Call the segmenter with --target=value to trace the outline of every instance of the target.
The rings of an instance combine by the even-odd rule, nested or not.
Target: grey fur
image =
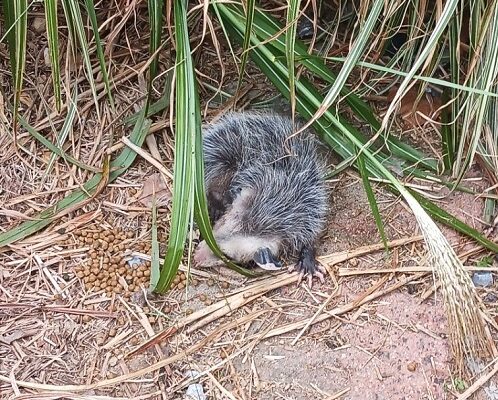
[[[293,136],[295,131],[290,118],[273,114],[251,113],[228,113],[215,123],[205,128],[203,141],[206,191],[211,210],[210,214],[215,217],[214,234],[223,251],[238,262],[245,262],[253,257],[253,247],[241,243],[240,237],[260,243],[262,238],[279,255],[296,257],[304,247],[313,247],[324,228],[328,209],[328,194],[325,183],[325,163],[318,151],[319,143],[310,129]],[[231,247],[244,247],[232,252]]]

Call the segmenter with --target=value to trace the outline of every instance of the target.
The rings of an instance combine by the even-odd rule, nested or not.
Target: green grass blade
[[[249,54],[250,36],[251,38],[255,7],[255,0],[247,0],[245,7],[245,22],[246,20],[244,38],[242,46],[243,51],[242,52],[241,60],[239,70],[239,74],[237,88],[236,93],[238,93],[241,87],[248,58]]]
[[[285,37],[285,50],[287,65],[289,72],[289,82],[290,98],[291,110],[293,121],[295,116],[295,47],[297,23],[300,9],[300,0],[288,0],[287,15],[286,21],[287,31]]]
[[[170,105],[171,93],[172,79],[166,79],[163,94],[160,99],[153,103],[148,107],[148,112],[145,118],[148,118],[163,111]],[[140,116],[142,111],[140,110],[129,116],[124,119],[123,123],[127,126],[134,124]]]
[[[389,251],[387,240],[384,227],[375,196],[369,180],[369,175],[365,165],[364,155],[359,154],[357,160],[357,164],[362,180],[370,207],[376,224],[382,239],[383,243],[385,247],[386,251]]]
[[[364,51],[366,46],[372,35],[373,30],[379,18],[380,14],[384,7],[385,1],[383,0],[375,0],[370,10],[370,12],[364,26],[361,29],[351,49],[345,62],[332,87],[325,97],[313,119],[320,117],[326,110],[330,108],[337,97],[341,92],[351,72],[359,60]]]
[[[68,137],[73,125],[74,119],[77,113],[77,109],[78,89],[77,85],[74,85],[74,91],[71,102],[68,107],[67,114],[64,120],[63,126],[57,136],[57,148],[62,152],[63,145]],[[56,159],[57,153],[53,152],[51,156],[47,165],[46,174],[50,172],[54,163]]]
[[[96,87],[93,75],[93,70],[91,62],[89,48],[85,32],[85,27],[79,4],[77,0],[63,0],[62,3],[66,16],[66,20],[68,24],[69,30],[74,37],[72,38],[75,44],[79,42],[80,52],[82,56],[88,82],[89,82],[95,106],[97,116],[100,120],[100,109]]]
[[[164,0],[148,0],[149,25],[150,33],[150,40],[149,47],[150,53],[153,58],[149,69],[150,73],[149,80],[149,88],[153,81],[157,75],[158,67],[159,55],[155,53],[161,45],[161,34],[163,27],[162,23],[163,21],[162,17],[162,13],[164,6]]]
[[[454,173],[457,177],[456,182],[458,184],[463,179],[464,175],[473,162],[489,122],[488,117],[488,110],[493,106],[492,97],[485,95],[478,96],[470,94],[466,100],[466,104],[464,118],[462,126],[462,135],[460,139],[458,152],[455,163],[455,169]],[[472,71],[470,79],[471,85],[479,88],[487,92],[496,91],[496,81],[498,77],[498,47],[496,44],[498,41],[498,3],[494,2],[487,8],[480,25],[480,34],[483,38],[481,48],[479,52],[475,67]]]
[[[454,109],[446,106],[441,112],[441,127],[442,145],[442,149],[443,163],[446,171],[451,171],[454,162],[455,156],[455,123],[451,123],[452,115],[449,111]],[[450,90],[447,89],[443,91],[442,102],[444,104],[448,103]]]
[[[195,172],[196,170],[195,178],[194,213],[194,217],[202,237],[206,242],[215,255],[223,261],[227,267],[247,277],[255,277],[263,274],[265,272],[251,270],[244,268],[234,263],[223,254],[216,243],[212,230],[208,213],[207,200],[204,185],[204,167],[202,141],[202,136],[200,130],[195,137]],[[199,104],[197,101],[196,106],[196,115],[200,115]]]
[[[44,0],[46,25],[47,33],[47,38],[49,50],[49,56],[51,64],[51,71],[56,108],[59,113],[61,109],[61,83],[60,78],[59,55],[58,27],[57,10],[57,0]]]
[[[6,37],[8,42],[14,90],[14,135],[17,131],[18,112],[20,101],[20,97],[22,89],[23,77],[25,68],[26,54],[27,22],[27,0],[10,0],[8,1],[2,1],[7,29]]]
[[[160,276],[159,250],[159,245],[157,231],[157,213],[156,198],[154,193],[152,201],[152,211],[151,234],[152,235],[151,242],[151,264],[150,287],[151,290],[155,290]]]
[[[429,214],[433,218],[438,221],[475,240],[489,250],[498,253],[498,244],[493,242],[482,235],[481,233],[447,212],[416,192],[410,190],[411,193],[415,198]]]
[[[425,62],[433,50],[438,44],[443,36],[445,30],[451,19],[460,0],[449,0],[445,2],[444,7],[431,34],[424,47],[415,61],[407,75],[401,83],[393,99],[386,112],[382,122],[382,128],[385,129],[400,100],[405,94],[412,82],[413,78]]]
[[[112,95],[111,86],[106,65],[104,53],[101,41],[99,32],[99,28],[96,15],[95,10],[94,0],[85,0],[86,8],[92,27],[93,32],[95,40],[97,55],[99,62],[103,80],[111,109],[115,112],[115,108],[114,101]]]
[[[175,153],[171,224],[167,250],[156,288],[157,292],[161,293],[168,290],[176,274],[182,258],[189,226],[193,213],[194,187],[193,181],[195,176],[194,142],[196,135],[200,133],[200,116],[197,112],[199,108],[194,67],[190,49],[185,2],[181,0],[174,0],[174,15],[176,50],[175,72],[176,76],[175,133]]]

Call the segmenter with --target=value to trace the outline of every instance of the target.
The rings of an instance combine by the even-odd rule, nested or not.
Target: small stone
[[[202,294],[199,295],[199,299],[201,302],[205,302],[207,299],[207,295],[202,293]]]
[[[113,367],[117,365],[118,359],[117,357],[113,356],[112,355],[109,359],[109,366]]]
[[[491,272],[483,271],[474,272],[472,276],[472,280],[475,286],[478,287],[488,287],[492,285],[493,283],[493,276]]]
[[[408,363],[407,367],[408,371],[413,372],[415,372],[417,368],[417,363],[413,361],[409,363]]]

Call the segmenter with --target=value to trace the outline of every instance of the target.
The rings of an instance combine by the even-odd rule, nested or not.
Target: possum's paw
[[[309,247],[303,247],[300,254],[298,261],[295,266],[291,267],[293,270],[297,270],[299,273],[298,286],[306,275],[310,289],[312,287],[313,277],[317,277],[324,284],[324,275],[326,272],[325,268],[318,263],[315,258],[314,250]]]

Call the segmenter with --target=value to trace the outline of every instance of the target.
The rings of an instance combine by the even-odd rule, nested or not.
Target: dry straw
[[[440,281],[448,320],[450,345],[454,356],[457,370],[461,374],[465,369],[465,361],[476,361],[493,353],[493,344],[487,339],[485,322],[483,318],[484,307],[474,288],[472,281],[449,243],[435,223],[427,214],[420,205],[406,190],[403,195],[411,208],[422,231],[426,243],[430,251],[431,263]]]

